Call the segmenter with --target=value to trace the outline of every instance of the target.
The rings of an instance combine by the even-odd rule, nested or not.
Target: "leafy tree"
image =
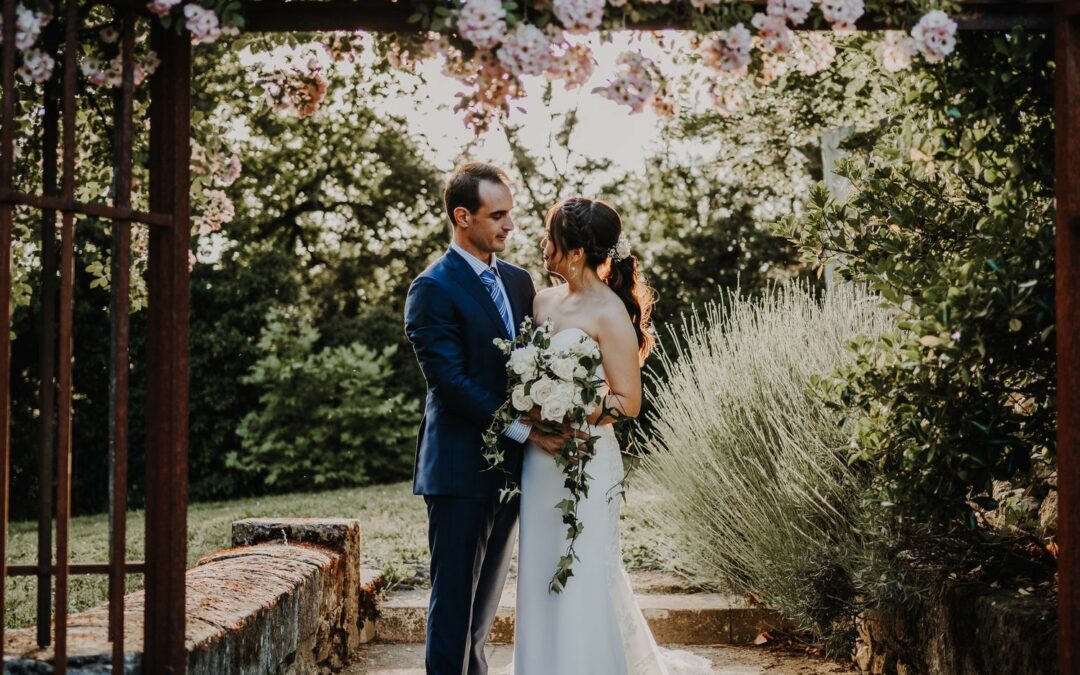
[[[345,356],[368,357],[359,344],[370,345],[395,376],[379,382],[388,397],[403,403],[385,420],[412,434],[416,417],[411,408],[423,394],[423,381],[401,327],[406,286],[445,245],[447,234],[439,208],[439,176],[424,160],[403,121],[374,111],[370,103],[394,84],[374,71],[347,78],[336,71],[328,74],[334,98],[304,120],[283,116],[265,105],[257,88],[238,96],[234,84],[252,76],[237,56],[246,45],[266,49],[315,36],[282,36],[269,42],[260,37],[246,37],[229,48],[219,47],[203,52],[207,74],[194,105],[207,129],[227,129],[242,119],[244,132],[228,148],[244,158],[241,177],[226,190],[236,207],[235,218],[199,245],[201,260],[193,272],[191,430],[193,495],[222,497],[264,490],[255,464],[236,452],[257,448],[237,433],[242,419],[251,438],[271,428],[268,409],[282,410],[265,391],[269,383],[249,377],[270,356],[264,351],[276,342],[259,339],[270,328],[271,311],[300,312],[316,329],[314,343],[305,348],[325,378],[332,364],[344,368]],[[366,459],[357,457],[356,481],[397,479],[407,474],[411,461],[393,434],[382,434],[387,446],[377,452],[368,441],[351,449],[381,455],[374,469],[362,469]],[[300,486],[276,477],[290,473],[287,467],[276,465],[272,489]],[[392,459],[398,466],[377,468]],[[341,484],[345,477],[339,474],[330,481]]]
[[[812,191],[805,216],[789,223],[809,262],[835,262],[841,276],[875,288],[900,317],[901,330],[878,341],[867,338],[853,345],[860,358],[826,383],[840,405],[854,405],[862,411],[856,427],[858,446],[851,459],[876,474],[875,498],[894,509],[899,522],[954,522],[959,517],[975,527],[979,508],[994,508],[993,481],[1015,478],[1054,450],[1054,322],[1052,124],[1053,98],[1049,46],[1045,38],[1017,33],[996,37],[961,38],[956,54],[941,65],[903,78],[907,92],[902,106],[868,134],[853,137],[854,158],[840,167],[853,189],[847,201],[833,201],[820,186]]]
[[[243,448],[226,454],[226,466],[263,477],[271,489],[300,489],[327,488],[403,479],[410,475],[414,430],[419,418],[419,401],[388,392],[389,386],[397,376],[389,360],[396,348],[392,345],[377,351],[357,342],[318,349],[320,335],[301,307],[273,313],[257,346],[262,356],[243,380],[259,391],[259,405],[244,417],[237,431]]]

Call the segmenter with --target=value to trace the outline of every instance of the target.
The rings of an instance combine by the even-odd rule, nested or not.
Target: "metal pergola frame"
[[[2,0],[3,45],[0,51],[0,348],[0,590],[9,574],[39,577],[38,644],[50,644],[50,583],[56,578],[54,672],[66,673],[68,645],[66,631],[69,574],[109,574],[109,626],[114,664],[123,663],[123,614],[124,574],[142,572],[146,575],[143,670],[149,673],[182,673],[186,668],[185,617],[188,421],[188,354],[190,213],[191,45],[188,33],[167,30],[154,20],[150,44],[162,60],[150,83],[149,213],[131,209],[134,19],[146,13],[142,0],[110,0],[121,20],[122,85],[119,91],[113,205],[75,201],[75,86],[79,15],[78,0],[65,0],[64,35],[47,31],[46,44],[65,42],[62,89],[54,78],[45,86],[43,195],[14,192],[15,0]],[[965,2],[958,20],[961,30],[1002,31],[1018,26],[1052,33],[1055,44],[1056,78],[1056,281],[1058,416],[1059,663],[1063,675],[1080,672],[1080,419],[1080,0],[1008,3],[986,0]],[[113,220],[112,359],[110,382],[110,562],[72,564],[69,557],[72,386],[71,382],[74,219],[77,214]],[[7,539],[10,468],[10,364],[11,254],[13,211],[17,204],[41,210],[43,296],[60,300],[43,302],[40,479],[47,486],[55,477],[56,561],[51,560],[52,503],[46,489],[40,508],[38,565],[7,565]],[[131,225],[150,227],[147,383],[146,562],[125,562],[128,369],[128,266]],[[313,31],[358,30],[412,33],[418,28],[407,20],[413,9],[407,0],[244,0],[246,31]],[[625,26],[636,31],[680,27],[652,22]],[[62,146],[62,184],[57,188],[57,142]],[[54,245],[56,212],[61,214],[59,252]],[[883,27],[871,17],[858,25],[865,30]],[[0,624],[0,658],[5,632]],[[57,462],[52,464],[54,431]],[[0,614],[6,605],[0,592]]]

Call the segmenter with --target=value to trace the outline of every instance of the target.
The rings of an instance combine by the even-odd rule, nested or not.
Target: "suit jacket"
[[[490,468],[483,456],[482,435],[507,397],[507,358],[493,343],[494,338],[509,338],[494,301],[473,269],[456,251],[449,250],[412,282],[405,307],[405,329],[427,383],[425,410],[419,429],[414,470],[413,494],[473,497],[492,497],[506,484],[504,472]],[[499,259],[497,267],[506,290],[516,329],[531,312],[535,289],[529,272]],[[507,460],[515,479],[520,477],[522,445],[503,437]]]

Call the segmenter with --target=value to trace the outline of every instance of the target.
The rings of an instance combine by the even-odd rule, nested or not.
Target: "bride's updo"
[[[636,258],[619,247],[623,226],[618,212],[607,202],[581,197],[573,197],[554,205],[546,215],[546,229],[556,252],[561,255],[578,248],[584,249],[586,262],[619,297],[626,307],[637,334],[640,358],[643,362],[655,344],[650,318],[656,294],[645,282],[638,268]]]

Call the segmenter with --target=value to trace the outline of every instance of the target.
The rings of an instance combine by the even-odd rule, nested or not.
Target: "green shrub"
[[[245,415],[237,432],[242,441],[242,451],[228,453],[226,462],[231,467],[263,476],[269,487],[282,490],[325,488],[401,480],[409,476],[419,407],[417,400],[405,400],[401,394],[387,395],[387,388],[396,375],[388,363],[395,346],[377,352],[358,342],[338,346],[318,348],[319,332],[294,311],[288,315],[279,312],[272,315],[258,345],[263,354],[243,381],[258,388],[260,408]]]
[[[668,378],[652,383],[653,434],[643,439],[642,481],[661,495],[647,504],[649,519],[669,543],[668,558],[697,582],[737,593],[752,593],[787,616],[811,628],[826,630],[854,601],[853,579],[869,544],[862,531],[867,516],[858,508],[866,480],[846,465],[850,434],[843,426],[844,414],[825,406],[809,384],[814,377],[830,373],[855,358],[844,345],[857,335],[876,335],[891,327],[891,319],[875,295],[847,286],[827,292],[818,300],[801,285],[786,285],[753,300],[731,295],[725,303],[707,305],[703,316],[694,315],[673,344],[686,346],[660,356]]]
[[[1028,469],[1033,458],[1051,455],[1054,445],[1054,306],[1052,73],[1046,39],[1016,33],[1006,36],[963,36],[954,55],[938,66],[910,75],[905,105],[873,132],[855,138],[852,159],[838,171],[852,183],[851,195],[843,202],[831,200],[822,186],[813,190],[804,215],[791,230],[809,261],[835,263],[841,276],[870,284],[900,316],[897,330],[881,337],[869,336],[854,344],[855,359],[824,384],[839,409],[858,408],[857,446],[851,458],[874,472],[873,497],[893,508],[898,523],[909,525],[922,521],[977,524],[976,512],[995,507],[992,481],[1012,479]]]

